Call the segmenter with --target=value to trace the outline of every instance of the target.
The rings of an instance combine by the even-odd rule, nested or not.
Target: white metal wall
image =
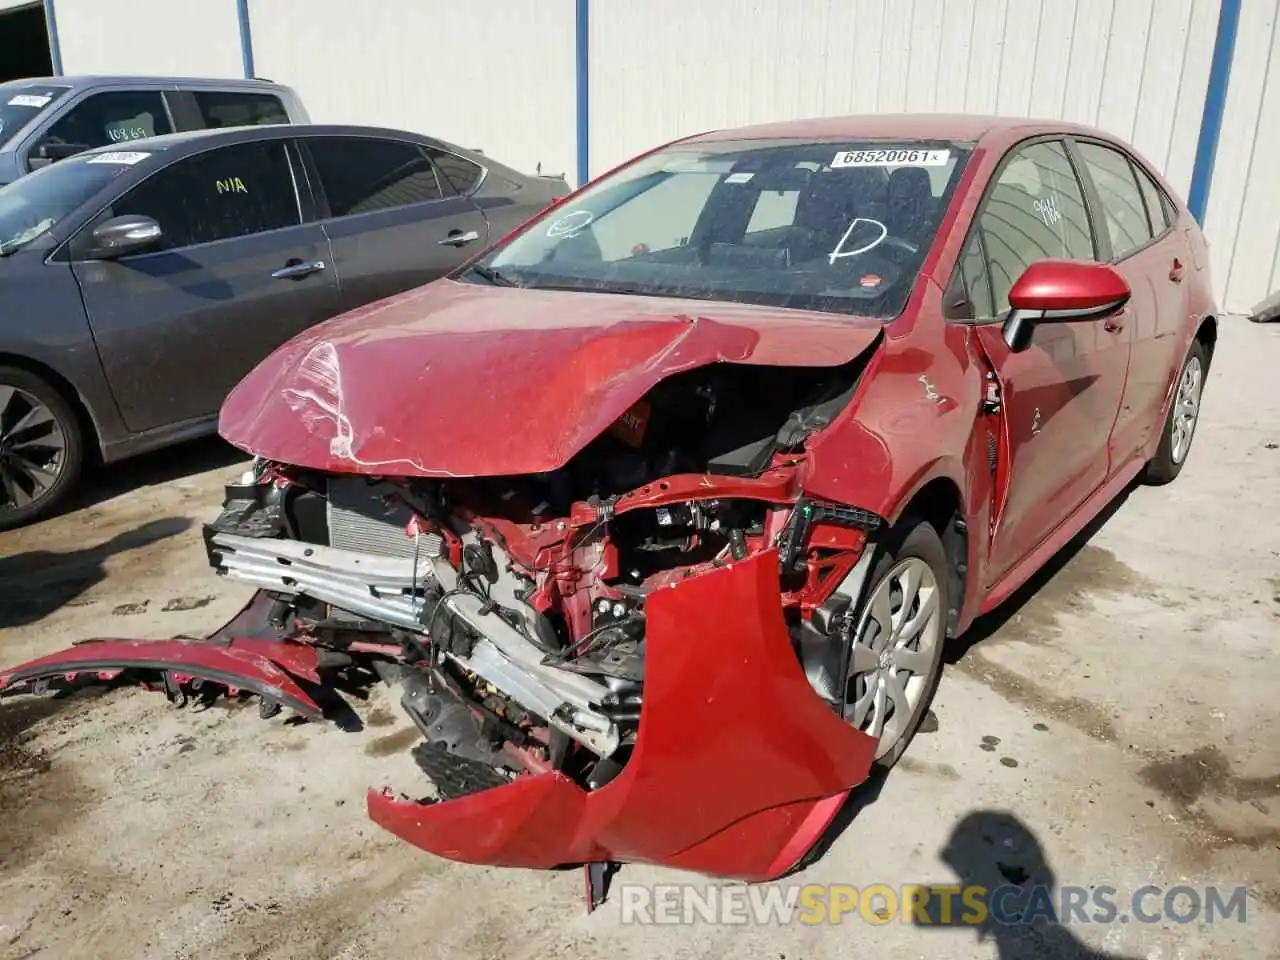
[[[1280,286],[1280,108],[1280,33],[1276,0],[1243,0],[1225,114],[1206,212],[1205,231],[1209,240],[1215,283],[1224,306],[1232,312],[1246,312]]]
[[[1067,119],[1100,125],[1134,142],[1184,193],[1189,186],[1220,0],[696,0],[648,0],[644,3],[606,2],[591,5],[591,159],[593,173],[653,144],[704,129],[795,117],[908,111],[985,113]]]
[[[450,0],[385,0],[364,4],[343,0],[251,0],[250,7],[256,72],[297,88],[315,121],[373,124],[414,130],[484,152],[525,172],[575,174],[575,63],[574,0],[493,0],[482,3]]]
[[[108,74],[243,77],[243,69],[235,0],[56,0],[55,10],[64,71],[69,74]]]

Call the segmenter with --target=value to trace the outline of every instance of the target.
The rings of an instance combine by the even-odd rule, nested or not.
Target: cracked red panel
[[[771,550],[655,592],[650,600],[644,704],[634,753],[616,779],[590,793],[559,772],[523,774],[510,783],[451,800],[424,804],[372,790],[367,798],[371,819],[401,838],[439,856],[470,863],[540,868],[591,860],[647,862],[749,880],[765,880],[784,874],[821,836],[850,790],[869,776],[876,742],[850,725],[814,694],[796,659],[781,611],[777,552]]]
[[[98,679],[113,679],[123,671],[171,673],[176,677],[198,679],[248,691],[278,703],[313,721],[324,718],[322,709],[291,674],[317,680],[318,653],[314,649],[295,643],[246,638],[223,641],[180,640],[121,640],[105,639],[88,641],[0,672],[0,691],[48,679],[71,679],[86,674]]]

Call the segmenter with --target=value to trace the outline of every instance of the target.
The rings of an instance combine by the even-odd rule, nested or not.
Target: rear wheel
[[[1143,479],[1147,484],[1160,485],[1171,481],[1179,474],[1188,455],[1198,422],[1205,373],[1208,366],[1206,350],[1201,342],[1195,340],[1180,372],[1169,413],[1165,423],[1156,456],[1146,465]]]
[[[38,376],[22,368],[0,367],[0,530],[21,526],[48,514],[74,486],[79,477],[83,463],[83,437],[75,412],[57,390]]]
[[[892,767],[903,754],[924,718],[940,677],[949,606],[947,557],[939,536],[930,523],[915,524],[882,548],[859,612],[848,656],[843,709],[844,719],[877,740],[876,764],[886,769]]]

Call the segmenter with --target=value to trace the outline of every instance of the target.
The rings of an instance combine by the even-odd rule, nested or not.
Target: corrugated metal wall
[[[910,111],[965,112],[1069,119],[1101,126],[1133,141],[1184,193],[1189,186],[1220,0],[697,0],[648,0],[644,3],[597,2],[591,6],[591,158],[595,172],[649,145],[702,129],[793,117]]]
[[[701,130],[774,119],[866,112],[957,111],[1064,118],[1098,125],[1132,141],[1185,195],[1189,192],[1222,0],[590,0],[588,164],[593,175],[657,143]],[[347,0],[248,0],[256,72],[297,87],[317,121],[371,123],[421,130],[486,152],[522,169],[577,174],[575,0],[386,0],[364,5]],[[1280,56],[1276,22],[1280,0],[1244,0],[1206,220],[1218,292],[1227,309],[1245,311],[1280,285],[1280,180],[1272,172],[1280,135]],[[55,0],[66,72],[136,72],[237,76],[242,66],[235,0]]]
[[[255,72],[291,85],[298,89],[316,122],[366,123],[416,130],[473,148],[480,148],[505,163],[530,172],[573,174],[575,150],[574,0],[489,0],[469,3],[386,0],[365,4],[342,0],[250,0]]]
[[[243,77],[235,0],[54,0],[64,71],[69,74],[108,74]]]
[[[1247,312],[1271,292],[1280,289],[1280,34],[1276,0],[1243,0],[1224,118],[1205,221],[1205,232],[1210,241],[1211,263],[1220,299],[1230,311]]]

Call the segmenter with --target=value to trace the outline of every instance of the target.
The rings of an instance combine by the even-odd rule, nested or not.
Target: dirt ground
[[[259,719],[254,708],[174,709],[154,693],[124,691],[60,701],[24,697],[0,703],[0,958],[174,958],[553,957],[970,958],[1086,957],[1142,957],[1150,960],[1280,957],[1280,469],[1280,328],[1232,320],[1224,328],[1191,461],[1173,486],[1133,490],[1094,533],[1013,603],[958,643],[935,703],[937,730],[921,735],[893,775],[862,790],[825,857],[789,882],[872,885],[1032,882],[1089,888],[1112,883],[1124,898],[1142,885],[1249,887],[1246,923],[1096,923],[1034,934],[846,919],[841,925],[623,925],[619,885],[704,880],[638,865],[622,868],[607,906],[585,916],[580,873],[476,869],[438,860],[399,843],[365,819],[364,790],[386,784],[421,793],[422,781],[407,752],[417,734],[391,698],[379,694],[359,707],[361,731]],[[211,631],[238,609],[247,592],[214,578],[206,568],[198,525],[217,511],[223,481],[238,470],[238,454],[210,441],[120,466],[97,478],[78,509],[34,527],[0,536],[0,664],[8,665],[90,636],[168,636]]]

